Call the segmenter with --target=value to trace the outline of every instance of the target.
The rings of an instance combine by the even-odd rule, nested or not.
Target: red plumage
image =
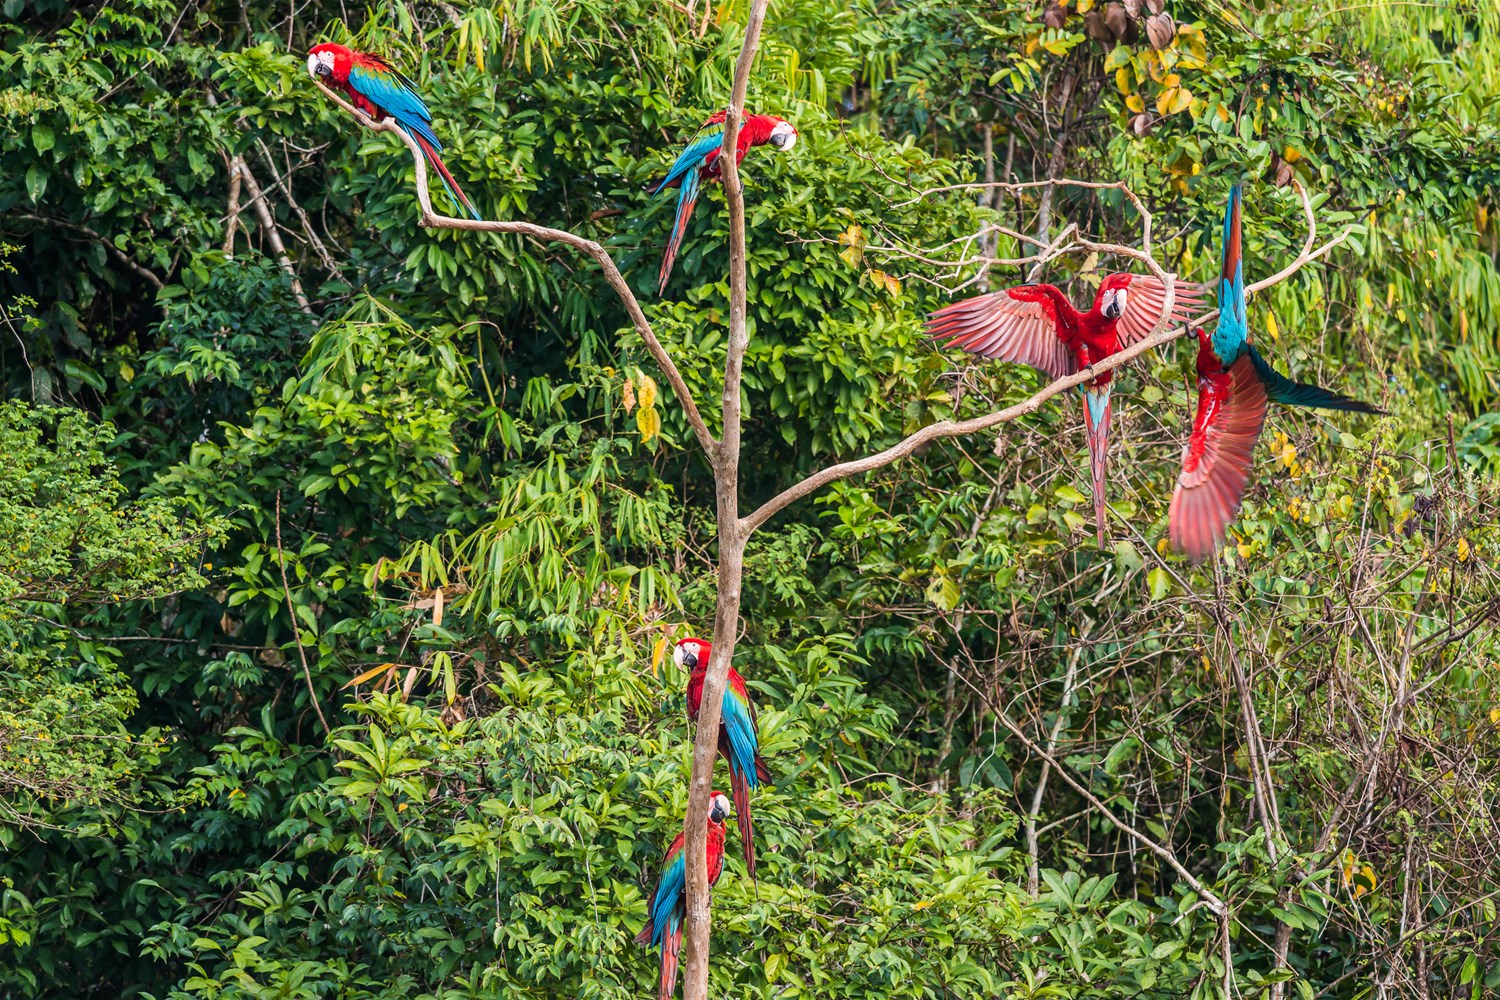
[[[1226,371],[1209,345],[1207,334],[1200,330],[1197,365],[1199,399],[1191,436],[1183,451],[1182,469],[1169,507],[1169,534],[1173,545],[1196,562],[1210,555],[1237,512],[1251,473],[1253,450],[1267,415],[1267,394],[1248,353],[1239,357]]]
[[[1104,277],[1088,312],[1079,312],[1059,288],[1047,284],[1023,285],[970,298],[940,309],[928,319],[929,336],[981,356],[1031,365],[1053,379],[1066,377],[1104,359],[1150,334],[1163,318],[1166,286],[1156,277],[1115,273]],[[1112,371],[1107,371],[1087,383],[1087,391],[1097,398],[1098,420],[1086,408],[1085,421],[1088,434],[1098,542],[1104,543],[1106,516],[1104,489],[1107,467]],[[1178,283],[1171,320],[1184,321],[1203,306],[1205,289],[1199,284]]]
[[[728,764],[731,777],[731,794],[747,872],[753,880],[756,876],[753,815],[750,803],[750,793],[753,787],[772,784],[772,776],[766,763],[758,751],[758,718],[743,677],[731,666],[727,676],[724,710],[721,715],[718,737],[718,751]],[[681,654],[692,658],[691,672],[685,692],[688,717],[694,723],[698,722],[701,710],[703,690],[712,648],[712,643],[690,637],[677,643]],[[748,767],[736,751],[729,729],[730,698],[736,701],[747,714],[753,756]]]

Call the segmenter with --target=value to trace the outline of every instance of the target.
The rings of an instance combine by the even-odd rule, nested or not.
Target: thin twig
[[[309,665],[300,635],[300,627],[298,623],[290,591],[281,536],[281,493],[279,489],[276,494],[275,515],[275,538],[284,596],[290,620],[290,624],[299,655],[310,699],[325,731],[326,736],[331,730],[315,691]]]

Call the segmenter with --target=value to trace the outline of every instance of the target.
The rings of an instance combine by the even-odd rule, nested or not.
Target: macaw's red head
[[[733,813],[730,801],[722,792],[715,791],[710,802],[709,818],[711,822],[722,823]]]
[[[322,79],[326,82],[342,83],[348,80],[353,61],[353,51],[345,46],[325,42],[312,48],[307,59],[307,70],[314,79]]]
[[[1127,307],[1127,291],[1133,279],[1129,273],[1114,273],[1105,277],[1101,283],[1096,299],[1096,306],[1106,319],[1117,320],[1122,316]]]
[[[706,669],[711,653],[711,644],[700,639],[689,637],[678,641],[673,652],[673,659],[676,664],[690,673],[694,673]]]
[[[794,147],[798,137],[798,133],[794,126],[777,115],[747,115],[743,128],[744,134],[750,145],[760,145],[768,143],[779,150],[786,151]]]

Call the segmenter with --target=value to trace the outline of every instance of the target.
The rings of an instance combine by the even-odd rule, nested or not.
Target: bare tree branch
[[[392,121],[375,121],[319,81],[313,80],[318,89],[372,131],[395,133],[407,147],[414,162],[416,194],[420,209],[419,224],[427,228],[519,234],[547,242],[563,243],[577,250],[597,263],[629,315],[633,326],[672,387],[700,445],[711,461],[717,450],[717,442],[710,433],[691,394],[674,362],[656,336],[637,299],[607,250],[597,242],[569,232],[524,222],[478,221],[441,215],[433,210],[428,189],[426,162],[420,148],[409,135]]]
[[[294,297],[303,313],[312,315],[313,311],[282,240],[277,226],[263,193],[243,156],[236,155],[231,162],[232,172],[237,169],[251,196],[251,202],[280,267],[289,277]]]

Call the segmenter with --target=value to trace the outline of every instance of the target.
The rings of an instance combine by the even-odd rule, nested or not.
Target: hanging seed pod
[[[1086,15],[1084,21],[1084,31],[1087,36],[1100,44],[1106,50],[1113,47],[1115,36],[1107,24],[1104,13],[1096,7]]]
[[[1165,0],[1145,0],[1146,6],[1152,15],[1160,14],[1164,11],[1165,5]]]
[[[1142,137],[1148,134],[1151,129],[1151,122],[1149,116],[1143,112],[1134,116],[1130,122],[1130,127],[1135,134]]]
[[[1055,2],[1048,4],[1043,14],[1042,21],[1047,28],[1062,29],[1067,19],[1067,11]]]
[[[1133,25],[1123,4],[1111,1],[1105,9],[1104,20],[1115,41],[1129,43],[1129,37],[1133,32]]]
[[[1124,7],[1126,12],[1132,19],[1136,19],[1140,18],[1144,7],[1144,0],[1124,0]]]
[[[1176,26],[1170,15],[1163,13],[1157,13],[1146,20],[1147,34],[1151,44],[1158,51],[1164,50],[1170,46],[1176,34]]]

